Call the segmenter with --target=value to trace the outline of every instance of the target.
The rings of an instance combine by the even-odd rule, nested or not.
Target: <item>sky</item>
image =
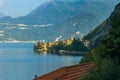
[[[47,1],[50,1],[48,0],[0,0],[0,13],[5,14],[3,15],[8,16],[15,17],[24,16],[31,12],[33,10],[38,6],[42,4]]]
[[[14,18],[16,17],[23,16],[27,15],[29,13],[36,8],[42,4],[46,2],[52,1],[54,0],[0,0],[0,16],[1,14],[1,13],[6,16],[10,16]],[[108,0],[105,2],[110,1],[118,1],[116,2],[120,1],[120,0]],[[93,1],[105,1],[103,0],[90,0]],[[69,1],[71,1],[69,0],[67,0]],[[71,0],[72,1],[74,0]]]

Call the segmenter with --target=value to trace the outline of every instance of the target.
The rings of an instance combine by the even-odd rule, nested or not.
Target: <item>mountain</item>
[[[2,13],[0,13],[0,18],[3,17],[4,17],[6,16]]]
[[[84,37],[83,39],[85,40],[89,40],[90,42],[90,47],[94,47],[99,45],[99,44],[102,39],[106,39],[108,37],[110,36],[108,36],[110,31],[111,31],[111,28],[113,24],[111,21],[115,21],[116,24],[117,22],[118,21],[112,20],[112,16],[115,16],[113,17],[117,16],[118,19],[120,18],[120,2],[115,8],[113,12],[112,11],[111,16],[100,25],[97,27],[92,31],[85,36]],[[119,22],[117,23],[120,23],[120,22]],[[120,20],[118,20],[119,21],[120,21]]]
[[[71,34],[76,34],[76,31],[77,32],[81,33],[80,34],[77,34],[80,38],[80,35],[81,34],[83,34],[83,35],[87,33],[89,32],[87,31],[90,31],[93,27],[93,26],[98,24],[95,24],[99,22],[97,17],[96,16],[89,13],[80,13],[80,14],[73,18],[66,21],[62,24],[58,25],[59,34],[61,35],[65,35],[62,37],[66,36],[64,37],[69,36],[66,38],[70,38]]]
[[[30,13],[28,15],[16,18],[12,18],[9,16],[1,18],[0,19],[0,28],[3,33],[1,35],[0,40],[10,40],[11,38],[17,40],[21,40],[25,41],[30,40],[42,40],[51,41],[56,40],[54,39],[62,35],[62,39],[67,39],[71,37],[71,35],[77,33],[75,32],[79,32],[84,35],[93,29],[93,27],[98,25],[99,24],[108,17],[108,14],[112,12],[114,5],[119,1],[117,0],[111,0],[107,1],[99,0],[95,1],[97,0],[52,0],[50,1],[45,3],[39,6],[34,10]],[[27,35],[29,34],[30,36]],[[78,36],[80,36],[79,34]]]
[[[114,1],[106,1],[107,2],[112,2],[112,5],[110,4],[105,3],[105,1],[102,2],[98,1],[88,0],[69,0],[71,1],[65,0],[55,0],[47,3],[43,3],[45,4],[41,5],[34,10],[32,12],[25,16],[21,17],[15,19],[16,22],[21,23],[19,22],[26,24],[51,24],[49,23],[54,24],[59,23],[69,19],[72,18],[76,17],[78,15],[83,13],[87,13],[91,14],[95,16],[97,16],[99,22],[100,22],[106,19],[106,18],[111,11],[112,13],[113,8],[115,5]]]
[[[111,27],[111,19],[108,18],[108,19],[103,22],[103,23],[98,26],[93,30],[83,37],[84,40],[88,40],[90,43],[90,45],[88,45],[92,48],[93,46],[93,48],[99,45],[102,39],[107,38],[109,30]]]
[[[108,28],[109,22],[111,27],[108,32],[108,30],[107,30],[108,34],[106,35],[109,37],[105,37],[105,39],[100,42],[103,44],[99,45],[90,51],[89,52],[87,55],[83,56],[82,61],[81,59],[82,63],[88,62],[92,62],[98,67],[94,69],[93,68],[90,72],[89,71],[87,75],[83,76],[84,78],[81,80],[90,80],[88,79],[95,80],[105,80],[103,79],[108,80],[120,80],[120,75],[117,74],[120,74],[120,64],[119,66],[120,62],[120,2],[115,8],[115,9],[110,16],[109,19],[106,20],[103,24],[105,23],[107,25],[103,25],[107,27],[105,28]],[[100,30],[100,25],[99,28]],[[103,72],[104,70],[104,74]],[[117,64],[119,65],[116,65]],[[103,66],[100,66],[101,65]]]

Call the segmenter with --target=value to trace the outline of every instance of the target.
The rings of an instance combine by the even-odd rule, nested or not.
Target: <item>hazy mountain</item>
[[[85,40],[89,40],[91,42],[90,46],[92,44],[94,47],[98,45],[99,45],[100,40],[101,40],[108,37],[109,31],[110,30],[112,26],[111,17],[114,16],[114,18],[117,14],[118,20],[119,21],[120,21],[119,19],[120,17],[120,2],[115,8],[115,9],[107,20],[105,20],[102,24],[97,27],[92,31],[85,36],[84,38]],[[120,22],[117,22],[116,20],[116,23],[120,23]]]
[[[63,22],[68,19],[71,18],[73,18],[82,13],[87,13],[97,16],[99,22],[103,21],[104,20],[108,17],[110,17],[107,15],[111,13],[109,12],[112,12],[113,8],[116,4],[119,1],[117,0],[112,1],[114,0],[105,1],[97,0],[98,1],[94,0],[73,0],[67,1],[69,0],[54,0],[54,1],[52,0],[52,1],[45,3],[42,5],[41,5],[34,10],[26,16],[17,18],[16,20],[15,18],[15,21],[27,24],[50,24],[50,23],[54,24],[58,23]]]
[[[0,18],[6,16],[2,13],[0,13]]]
[[[64,37],[70,38],[71,34],[76,34],[76,31],[77,32],[81,33],[76,35],[80,36],[78,37],[82,36],[80,34],[85,35],[85,34],[89,32],[87,31],[90,31],[93,27],[94,26],[98,24],[95,24],[99,22],[97,17],[96,16],[89,13],[80,13],[80,14],[73,18],[66,21],[62,24],[58,25],[58,29],[60,34],[65,36],[62,37],[66,38]]]
[[[66,39],[71,37],[72,34],[78,32],[84,34],[85,34],[92,30],[93,28],[94,27],[101,23],[104,19],[105,20],[112,11],[115,5],[119,0],[111,0],[107,1],[99,0],[52,0],[50,1],[45,3],[39,6],[34,10],[30,13],[28,15],[16,18],[12,18],[8,16],[3,18],[0,18],[0,29],[3,31],[0,36],[0,40],[10,40],[12,37],[12,39],[21,40],[40,40],[44,39],[48,41],[54,40],[57,37],[62,36],[62,39]],[[29,34],[30,36],[27,35]]]
[[[111,27],[111,22],[110,18],[106,20],[104,22],[98,26],[92,31],[85,36],[84,37],[83,39],[85,40],[89,40],[90,42],[90,46],[97,47],[95,46],[99,45],[101,40],[105,38],[107,38],[109,30],[112,26]]]

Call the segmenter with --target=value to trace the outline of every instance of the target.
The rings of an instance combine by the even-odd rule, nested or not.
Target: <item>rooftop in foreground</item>
[[[74,80],[78,79],[84,74],[87,72],[88,72],[89,69],[93,67],[94,64],[91,62],[86,62],[88,63],[79,64],[71,66],[62,67],[58,69],[47,74],[43,75],[39,77],[34,78],[33,80]]]

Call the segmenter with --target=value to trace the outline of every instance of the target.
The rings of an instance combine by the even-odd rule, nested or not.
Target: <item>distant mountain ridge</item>
[[[108,17],[108,14],[113,11],[112,10],[114,6],[118,0],[115,0],[116,2],[112,4],[112,6],[104,1],[84,0],[53,0],[39,6],[34,10],[30,13],[28,15],[16,18],[12,18],[9,16],[1,18],[0,19],[0,29],[5,32],[1,33],[3,34],[0,38],[0,40],[9,40],[10,38],[11,37],[16,40],[41,40],[52,41],[56,38],[60,36],[62,36],[61,40],[62,39],[66,39],[70,38],[73,33],[75,34],[78,30],[81,34],[85,34],[84,35],[93,29],[93,27],[98,25],[99,24]],[[29,34],[30,36],[26,35]],[[46,27],[44,26],[47,25]],[[14,35],[15,34],[17,35]]]
[[[107,17],[102,16],[101,15],[101,14],[108,15],[111,10],[112,12],[112,8],[113,8],[115,4],[114,2],[116,1],[116,2],[120,0],[113,0],[115,1],[110,0],[108,1],[110,2],[112,1],[113,3],[113,5],[109,4],[109,5],[104,2],[108,2],[107,1],[103,1],[97,0],[98,1],[92,0],[52,0],[39,6],[34,10],[30,13],[28,15],[16,18],[14,18],[12,22],[17,23],[32,24],[42,24],[55,23],[63,21],[70,18],[73,18],[81,13],[88,13],[96,16],[99,17],[99,21],[103,20]],[[48,20],[49,17],[49,22]],[[102,19],[100,18],[102,17]]]
[[[6,16],[2,13],[0,13],[0,18],[3,17],[4,17]]]

